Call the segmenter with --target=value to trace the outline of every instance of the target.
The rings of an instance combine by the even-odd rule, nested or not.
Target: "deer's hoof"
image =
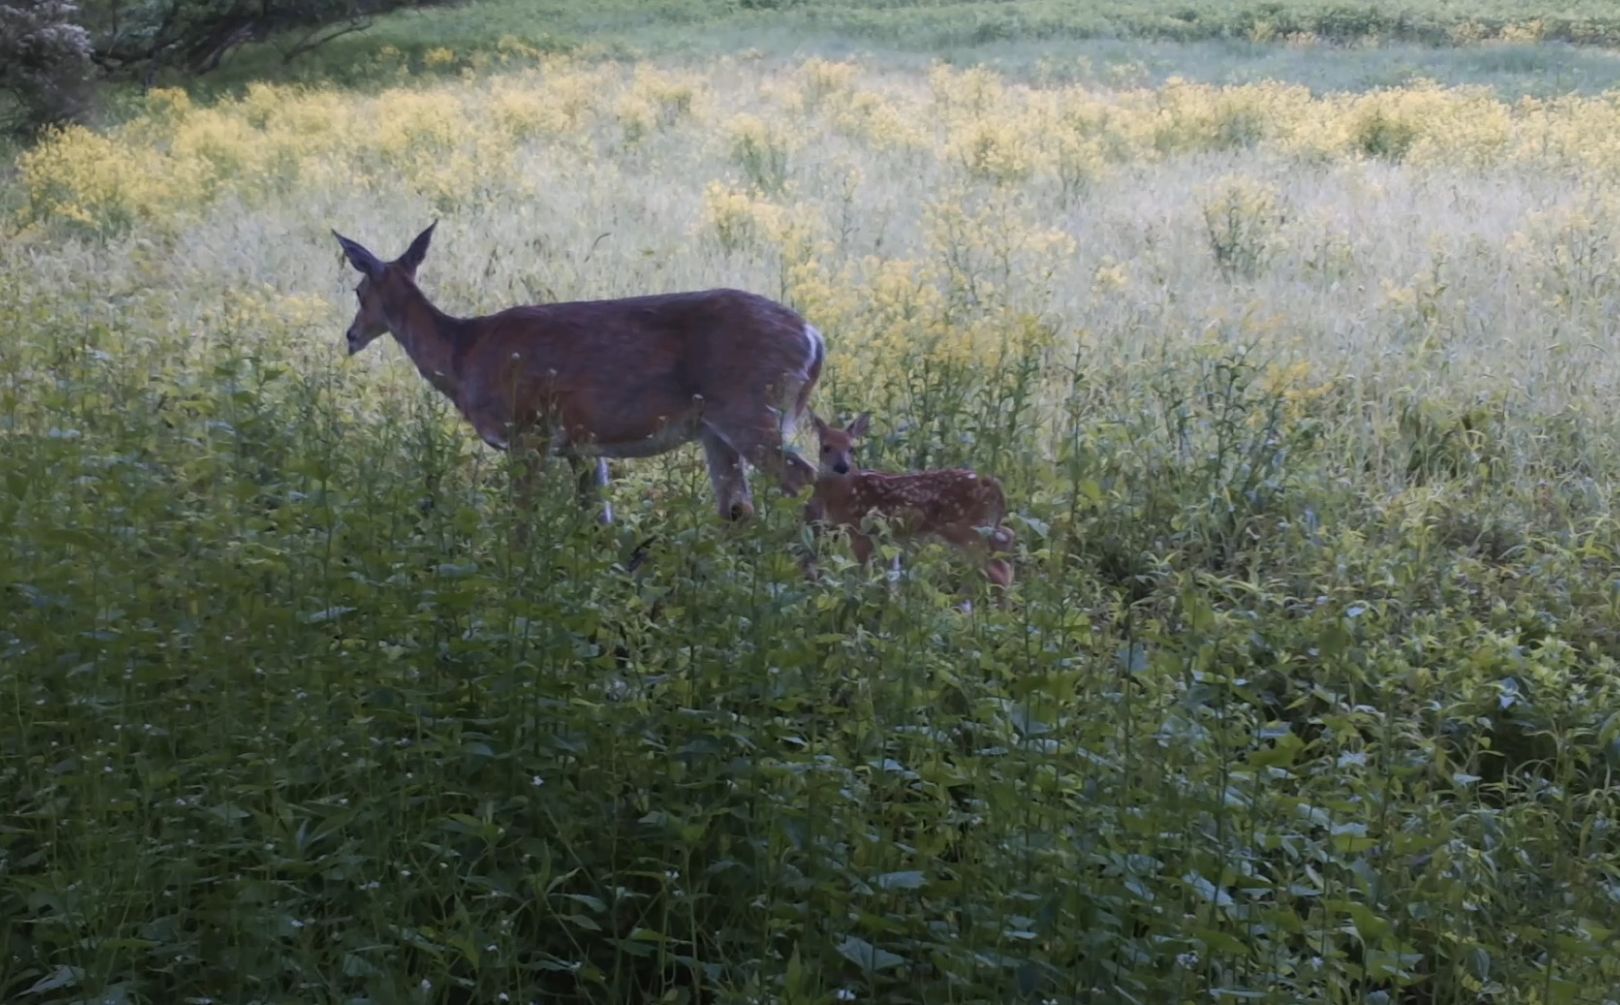
[[[655,538],[648,538],[634,548],[625,564],[626,573],[634,574],[646,564],[650,556],[649,549]]]

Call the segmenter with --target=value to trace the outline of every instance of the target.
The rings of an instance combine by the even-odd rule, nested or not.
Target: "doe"
[[[401,257],[387,263],[353,240],[333,232],[348,261],[360,274],[357,312],[346,333],[348,354],[356,354],[384,332],[391,333],[426,379],[449,399],[490,447],[526,452],[520,491],[526,495],[547,454],[563,455],[575,472],[580,503],[590,507],[608,480],[607,459],[656,456],[696,439],[702,443],[720,517],[738,520],[754,512],[744,462],[773,474],[788,495],[797,495],[814,477],[814,468],[784,443],[806,411],[823,365],[826,347],[819,331],[786,306],[745,291],[723,289],[511,307],[491,315],[460,318],[442,312],[418,289],[415,280],[437,222],[420,233]],[[604,503],[600,521],[612,523],[611,506]]]
[[[984,561],[983,572],[991,582],[1005,588],[1013,582],[1013,566],[998,555],[1012,552],[1014,532],[1001,525],[1006,513],[1006,496],[999,480],[962,468],[888,475],[858,468],[853,455],[854,444],[869,431],[870,415],[863,413],[842,430],[810,413],[819,439],[819,466],[812,496],[804,514],[814,530],[820,523],[846,528],[856,560],[867,564],[873,552],[873,541],[862,525],[870,515],[880,515],[901,538],[932,536]]]

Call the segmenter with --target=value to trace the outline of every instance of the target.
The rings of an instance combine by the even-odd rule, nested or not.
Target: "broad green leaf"
[[[877,947],[855,935],[848,935],[837,947],[837,951],[846,959],[868,971],[878,971],[903,965],[907,962],[903,957]]]
[[[894,890],[912,890],[921,888],[926,884],[926,878],[923,872],[917,871],[902,871],[880,874],[875,879],[875,884],[879,889]]]
[[[63,988],[77,986],[83,978],[84,974],[81,968],[65,965],[60,965],[49,974],[37,981],[22,993],[29,995],[39,994]]]

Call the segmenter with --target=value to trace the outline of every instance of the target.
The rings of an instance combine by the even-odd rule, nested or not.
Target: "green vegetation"
[[[1030,38],[971,50],[1003,58],[1008,76],[903,58],[793,58],[795,26],[818,24],[815,48],[873,46],[896,20],[957,32],[962,13],[1039,21],[1058,5],[523,5],[493,1],[391,17],[314,55],[299,86],[248,84],[259,53],[243,52],[195,102],[176,89],[130,100],[117,129],[69,131],[23,153],[0,195],[0,1001],[37,1003],[1188,1002],[1612,1005],[1620,1000],[1620,540],[1613,306],[1620,295],[1620,107],[1613,94],[1522,102],[1440,85],[1325,96],[1285,85],[1165,85],[1141,54],[1205,53],[1209,78],[1291,59],[1399,60],[1417,44],[1340,51],[1234,39],[1244,8],[1189,15],[1208,41]],[[611,529],[578,511],[560,462],[519,548],[507,469],[386,339],[348,359],[341,343],[355,301],[329,227],[392,254],[437,215],[423,290],[458,315],[519,303],[734,284],[785,299],[826,331],[830,352],[815,406],[826,417],[875,413],[865,463],[886,470],[968,463],[1003,479],[1012,505],[1019,581],[1001,604],[942,548],[908,550],[902,575],[855,568],[837,542],[824,546],[818,585],[798,572],[799,507],[756,477],[757,522],[720,526],[697,448],[617,466]],[[1434,50],[1434,61],[1485,55],[1603,67],[1607,51],[1527,41]],[[1089,32],[1149,31],[1177,9],[1149,1],[1075,5]],[[1406,24],[1461,24],[1451,6],[1413,0]],[[1079,52],[1121,54],[1121,74],[1077,68]],[[1475,20],[1533,16],[1486,3]],[[1597,4],[1547,15],[1603,21]]]

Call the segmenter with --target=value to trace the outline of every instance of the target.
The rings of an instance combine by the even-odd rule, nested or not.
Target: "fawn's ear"
[[[372,253],[357,242],[347,238],[333,230],[332,233],[339,243],[346,258],[353,267],[368,277],[375,278],[383,271],[383,264]]]
[[[415,238],[405,253],[396,262],[413,276],[416,270],[424,259],[429,247],[437,221],[435,220]]]
[[[870,414],[863,412],[846,427],[846,431],[852,438],[859,438],[865,436],[869,429],[870,425]]]
[[[830,428],[826,422],[812,410],[810,414],[814,427],[818,435],[824,435]]]

